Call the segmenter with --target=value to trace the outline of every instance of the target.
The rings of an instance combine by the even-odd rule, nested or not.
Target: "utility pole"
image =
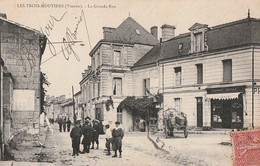
[[[72,85],[72,93],[73,107],[73,114],[74,124],[76,124],[76,120],[75,109],[74,94],[74,87]]]

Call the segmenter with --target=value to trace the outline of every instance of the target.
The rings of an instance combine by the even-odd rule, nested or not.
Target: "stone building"
[[[42,98],[41,85],[42,87],[40,65],[42,56],[46,45],[46,37],[38,31],[14,22],[7,19],[6,14],[1,14],[0,21],[0,36],[1,44],[0,49],[1,57],[4,62],[4,76],[0,78],[4,80],[3,85],[4,90],[1,92],[4,93],[1,98],[3,102],[2,108],[3,110],[5,120],[4,124],[5,142],[12,136],[17,138],[22,133],[27,137],[22,141],[28,141],[37,140],[39,129],[39,117],[41,109],[41,102]]]
[[[158,44],[157,34],[151,34],[146,30],[132,18],[129,17],[116,28],[103,27],[103,31],[104,37],[95,46],[91,51],[90,54],[92,62],[88,71],[84,74],[81,82],[80,82],[83,101],[85,104],[86,115],[109,123],[113,123],[117,120],[122,122],[126,126],[133,119],[126,119],[122,121],[122,110],[116,108],[122,100],[127,96],[133,96],[133,76],[130,68],[146,53],[155,45]]]
[[[79,119],[84,119],[84,113],[86,112],[83,112],[82,105],[83,107],[82,102],[82,98],[81,91],[79,91],[74,95],[74,99],[75,107],[76,120]]]
[[[196,23],[190,28],[188,33],[183,34],[164,40],[161,44],[156,46],[142,58],[155,65],[157,63],[160,69],[160,90],[163,94],[164,98],[164,110],[170,108],[174,108],[187,114],[189,126],[209,128],[207,127],[220,128],[239,128],[260,127],[260,98],[259,91],[260,77],[259,73],[260,67],[260,19],[248,18],[212,27],[208,27],[208,25]],[[144,68],[146,64],[143,62],[139,68]],[[154,69],[151,65],[150,69]]]

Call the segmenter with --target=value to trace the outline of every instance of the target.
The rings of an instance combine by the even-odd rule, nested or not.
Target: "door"
[[[196,98],[197,102],[197,127],[202,127],[203,125],[203,104],[202,97],[198,97]]]

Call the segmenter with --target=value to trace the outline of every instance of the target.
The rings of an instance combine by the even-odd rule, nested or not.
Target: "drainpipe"
[[[254,47],[253,45],[252,52],[252,127],[254,130],[254,95],[255,91],[253,90],[255,90],[254,87],[254,83],[255,85],[254,80]]]

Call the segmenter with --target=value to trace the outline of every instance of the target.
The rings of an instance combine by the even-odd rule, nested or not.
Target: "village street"
[[[162,134],[158,140],[158,135],[152,135],[151,137],[160,148],[164,144],[164,151],[156,149],[152,142],[148,140],[146,133],[136,132],[130,133],[126,133],[123,142],[123,149],[122,158],[113,158],[105,155],[104,146],[105,142],[104,135],[100,135],[100,146],[99,150],[93,150],[88,154],[81,154],[75,157],[72,156],[71,140],[69,136],[69,132],[59,132],[57,123],[51,126],[53,130],[52,134],[47,135],[54,138],[46,142],[48,144],[54,144],[53,149],[44,151],[46,152],[45,156],[52,158],[55,165],[77,165],[81,166],[92,165],[217,165],[221,166],[226,165],[231,165],[231,154],[232,150],[230,145],[223,145],[219,143],[229,140],[229,135],[208,133],[206,134],[191,134],[185,139],[182,134],[176,134],[176,138],[165,139]],[[48,150],[48,146],[51,147],[50,145],[46,145]],[[82,145],[80,149],[81,150],[83,149]]]
[[[88,154],[81,154],[78,156],[72,156],[71,140],[69,136],[69,132],[58,132],[58,124],[50,125],[50,128],[47,132],[45,146],[38,155],[38,163],[34,162],[4,162],[0,164],[5,166],[14,165],[12,166],[20,165],[33,166],[74,165],[78,166],[97,165],[130,165],[139,166],[148,165],[152,166],[157,165],[174,165],[211,166],[223,166],[232,164],[231,156],[232,150],[230,145],[225,143],[229,142],[229,135],[224,132],[220,132],[208,131],[200,134],[190,131],[188,138],[184,138],[182,133],[177,133],[174,138],[165,139],[163,134],[150,135],[153,141],[153,144],[147,137],[147,133],[141,132],[134,132],[126,133],[123,139],[123,149],[122,158],[112,158],[112,156],[106,156],[105,147],[105,140],[104,135],[100,135],[100,146],[99,150],[93,150]],[[157,148],[163,146],[162,150]],[[82,144],[79,150],[83,149]]]

